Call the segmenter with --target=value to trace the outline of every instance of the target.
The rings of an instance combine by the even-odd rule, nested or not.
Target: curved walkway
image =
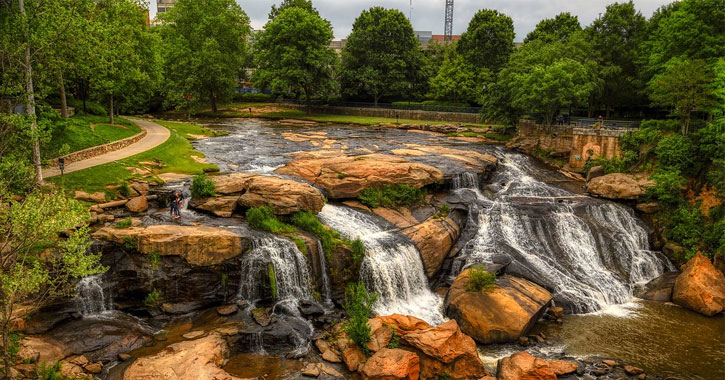
[[[156,123],[139,119],[134,119],[128,118],[135,124],[147,131],[147,135],[139,141],[124,148],[87,159],[66,164],[64,173],[69,173],[112,162],[139,154],[156,147],[165,142],[170,136],[170,131],[166,128]],[[49,168],[43,170],[43,177],[46,178],[60,175],[60,171],[57,167]]]

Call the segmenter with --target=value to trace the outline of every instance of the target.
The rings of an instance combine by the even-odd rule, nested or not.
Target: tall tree
[[[353,25],[353,29],[342,52],[342,66],[341,75],[343,92],[350,96],[370,96],[376,104],[383,96],[400,96],[412,87],[422,65],[421,52],[411,24],[404,14],[397,10],[389,10],[378,6],[362,12]]]
[[[256,81],[260,87],[267,85],[276,91],[282,93],[287,92],[291,89],[295,90],[300,89],[304,92],[309,112],[311,112],[311,102],[312,96],[334,87],[333,72],[337,62],[337,54],[328,47],[333,37],[332,29],[329,23],[322,19],[315,13],[306,10],[302,8],[291,7],[281,11],[277,16],[267,23],[255,45],[255,56],[258,61],[258,69],[255,73]]]
[[[644,85],[638,78],[638,68],[636,64],[639,52],[639,47],[646,35],[646,19],[635,9],[633,1],[623,3],[615,3],[607,6],[605,14],[601,18],[597,19],[586,29],[599,64],[600,76],[604,83],[600,97],[600,101],[604,104],[606,111],[606,116],[610,117],[610,112],[613,107],[632,104],[642,104],[637,98],[642,92]]]
[[[249,19],[245,13],[234,0],[180,0],[171,10],[162,16],[162,27],[163,49],[165,61],[165,77],[167,88],[167,100],[171,105],[180,106],[190,95],[194,103],[205,101],[211,106],[212,111],[217,112],[219,102],[230,98],[247,54],[246,39],[250,32]]]
[[[577,16],[573,16],[568,12],[562,12],[554,18],[541,20],[537,25],[535,29],[526,36],[524,43],[527,43],[535,40],[539,40],[548,43],[552,42],[563,41],[573,34],[582,30],[582,29]]]
[[[462,34],[457,46],[458,52],[472,65],[477,68],[485,68],[495,73],[506,63],[514,47],[513,41],[515,36],[514,31],[513,21],[510,17],[495,10],[484,9],[477,12],[470,22],[467,31]]]
[[[675,113],[681,118],[681,133],[686,136],[689,132],[689,126],[692,112],[707,110],[717,106],[715,93],[712,84],[715,79],[710,67],[704,60],[675,59],[670,60],[663,73],[655,75],[648,85],[650,97],[655,105],[673,107]]]
[[[319,16],[318,11],[314,8],[311,0],[283,0],[279,7],[273,4],[270,12],[268,16],[270,20],[274,19],[286,9],[295,7],[303,9],[312,13]]]
[[[472,66],[461,56],[454,54],[449,57],[444,61],[435,77],[431,78],[430,85],[432,94],[435,99],[441,101],[448,101],[472,104],[479,103],[484,84],[490,82],[491,72],[487,70],[477,70]]]

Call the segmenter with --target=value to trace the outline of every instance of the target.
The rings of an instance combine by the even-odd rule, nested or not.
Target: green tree
[[[352,96],[370,96],[376,105],[382,97],[400,96],[411,88],[422,66],[421,52],[411,24],[404,14],[397,10],[389,10],[378,6],[362,12],[353,25],[353,29],[342,52],[341,82],[343,93]]]
[[[655,75],[649,83],[648,88],[650,98],[654,104],[673,108],[674,113],[680,117],[682,135],[688,135],[691,115],[695,111],[701,111],[714,108],[716,99],[712,86],[714,77],[710,67],[704,60],[694,60],[672,59],[666,66],[665,70],[660,74]]]
[[[312,97],[334,87],[333,72],[337,62],[337,55],[328,47],[333,37],[331,25],[314,13],[298,7],[292,7],[284,10],[264,26],[265,30],[260,36],[255,45],[255,56],[258,62],[258,69],[255,73],[256,81],[261,86],[267,85],[277,92],[285,93],[291,90],[295,92],[300,89],[305,95],[310,114]]]
[[[280,14],[286,9],[291,8],[300,8],[307,11],[319,16],[319,14],[315,8],[314,8],[311,0],[283,0],[279,7],[272,5],[271,10],[268,16],[270,21],[275,18]]]
[[[360,347],[363,352],[368,353],[367,343],[371,340],[371,332],[368,320],[377,299],[376,293],[368,293],[363,283],[352,283],[347,286],[345,294],[345,300],[343,307],[347,314],[349,319],[343,324],[343,328],[350,339]]]
[[[431,79],[430,83],[431,93],[436,100],[470,103],[479,103],[481,96],[481,92],[485,83],[490,82],[491,73],[485,68],[479,71],[460,56],[455,55],[445,60],[441,66],[436,76]]]
[[[607,6],[606,11],[603,16],[595,20],[586,30],[599,66],[599,75],[603,82],[600,94],[598,94],[599,101],[605,105],[606,114],[608,118],[613,107],[644,103],[639,99],[645,84],[639,81],[637,61],[640,46],[646,35],[647,28],[646,19],[635,9],[633,1],[622,3],[615,3]]]
[[[524,44],[535,40],[539,40],[548,43],[552,42],[563,41],[573,34],[582,30],[582,29],[577,16],[573,16],[568,12],[562,12],[554,18],[541,20],[536,26],[535,30],[529,33],[524,40]]]
[[[213,112],[218,111],[218,104],[231,97],[247,53],[246,39],[250,32],[249,18],[234,0],[180,0],[171,10],[162,16],[162,32],[167,99],[168,103],[177,107],[186,105],[185,100],[191,98],[193,103],[208,102]]]
[[[485,68],[496,74],[506,62],[514,49],[513,41],[515,36],[513,22],[511,18],[495,10],[484,9],[477,12],[470,22],[467,31],[462,34],[457,46],[457,51],[473,66],[480,69]]]
[[[10,340],[13,334],[11,321],[17,317],[17,308],[21,305],[43,306],[56,297],[72,295],[74,291],[73,285],[78,278],[98,273],[106,270],[99,265],[100,254],[90,254],[87,249],[90,243],[88,229],[85,225],[89,217],[88,212],[83,205],[58,193],[33,192],[19,201],[10,198],[1,200],[8,205],[0,209],[0,236],[4,236],[0,244],[0,332],[2,343],[0,350],[4,364],[5,378],[11,378],[10,370],[13,359],[14,343]]]

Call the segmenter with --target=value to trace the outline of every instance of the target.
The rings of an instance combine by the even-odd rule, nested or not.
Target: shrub
[[[689,259],[699,250],[698,246],[701,240],[703,232],[704,218],[698,206],[691,206],[687,204],[681,204],[678,208],[666,215],[666,230],[665,234],[667,238],[687,248],[686,258]]]
[[[661,171],[651,176],[656,185],[647,189],[647,194],[652,197],[654,197],[665,206],[675,206],[682,201],[682,189],[686,182],[686,180],[677,171]]]
[[[365,257],[366,252],[366,248],[364,244],[359,237],[355,239],[350,244],[353,255],[353,260],[355,263],[355,265],[359,265]]]
[[[125,249],[132,251],[136,251],[138,248],[138,242],[136,238],[128,236],[123,238],[123,245]]]
[[[684,170],[691,170],[695,160],[693,143],[688,138],[680,135],[671,135],[664,138],[659,142],[655,151],[660,167],[665,170],[675,170],[681,172]]]
[[[61,374],[60,369],[61,365],[60,362],[56,362],[56,363],[52,365],[48,365],[44,363],[38,364],[35,369],[36,375],[37,380],[62,380],[66,378]]]
[[[201,174],[194,177],[191,187],[191,191],[192,197],[197,198],[203,198],[212,197],[216,195],[215,190],[215,186],[212,180],[208,176]]]
[[[423,199],[426,193],[424,189],[418,189],[408,185],[402,184],[387,185],[377,188],[368,188],[362,191],[358,197],[362,203],[370,207],[388,207],[411,206],[420,203]]]
[[[475,266],[470,269],[469,274],[469,282],[466,290],[470,292],[477,292],[483,290],[489,291],[493,289],[495,285],[495,281],[496,277],[494,273],[490,273],[480,266]]]
[[[132,190],[128,182],[124,182],[119,188],[119,194],[127,198],[131,195],[132,191]]]
[[[395,328],[388,326],[390,327],[392,331],[392,335],[390,340],[386,347],[390,349],[394,349],[399,347],[400,342],[400,338],[397,334],[397,330]]]
[[[276,234],[285,233],[290,233],[295,231],[295,228],[278,220],[270,206],[263,206],[261,207],[251,208],[246,211],[246,219],[250,226]]]
[[[311,233],[317,237],[320,241],[328,261],[331,260],[332,254],[343,242],[339,240],[341,235],[336,231],[330,229],[325,226],[309,211],[298,211],[291,216],[291,223],[299,228]]]
[[[131,227],[133,222],[132,223],[132,218],[128,217],[118,222],[114,225],[114,228],[119,229],[125,229]]]
[[[151,267],[154,269],[158,269],[160,265],[161,260],[161,256],[159,252],[156,251],[149,253],[146,255],[146,259]]]
[[[85,113],[84,110],[84,104],[82,100],[74,99],[68,99],[68,106],[73,107],[75,110],[76,114],[81,115],[84,113],[93,115],[102,116],[108,115],[107,114],[106,108],[102,105],[98,103],[86,100],[85,105]]]
[[[450,212],[450,207],[449,205],[444,203],[434,215],[434,218],[444,218],[448,216]]]
[[[725,204],[722,204],[714,208],[710,209],[708,217],[709,217],[709,221],[704,225],[703,240],[705,247],[705,252],[708,254],[725,256]]]
[[[308,254],[307,247],[304,241],[298,237],[296,236],[289,236],[289,237],[295,244],[299,250],[299,251],[305,255],[307,255]]]
[[[160,304],[161,296],[161,292],[158,290],[154,288],[151,293],[148,294],[144,300],[144,304],[148,307],[152,308],[156,307]]]
[[[371,331],[368,322],[368,318],[372,311],[373,306],[377,298],[376,294],[368,292],[363,283],[352,283],[347,286],[345,294],[345,299],[343,307],[347,314],[349,319],[343,324],[343,328],[350,339],[358,345],[364,353],[369,354],[367,344],[371,339]]]

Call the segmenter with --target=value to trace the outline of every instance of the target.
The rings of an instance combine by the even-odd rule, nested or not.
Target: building
[[[166,12],[173,7],[178,0],[157,0],[157,14],[165,13]]]
[[[429,44],[433,42],[440,43],[446,43],[444,35],[437,35],[430,31],[413,31],[422,49],[426,49]],[[340,54],[347,41],[346,39],[338,39],[331,41],[329,47],[334,50],[339,54]],[[461,36],[459,35],[452,36],[452,41],[455,42],[459,40]]]

